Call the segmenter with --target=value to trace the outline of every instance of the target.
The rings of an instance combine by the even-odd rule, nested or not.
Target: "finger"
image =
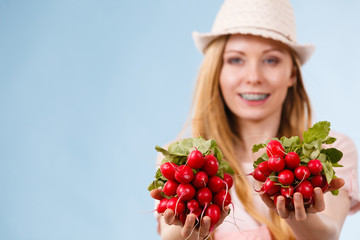
[[[274,202],[267,193],[260,193],[260,196],[261,198],[267,206],[269,208],[273,210],[276,210],[276,206],[275,206]]]
[[[165,223],[167,223],[169,225],[178,225],[182,226],[182,224],[180,220],[176,219],[174,212],[172,209],[167,209],[164,213],[164,219]]]
[[[335,178],[334,180],[333,178],[329,185],[329,187],[326,192],[329,191],[333,191],[341,188],[345,183],[345,181],[341,178]]]
[[[282,196],[278,196],[276,201],[277,212],[280,217],[285,219],[288,218],[289,214],[289,212],[286,208],[285,203],[285,198]]]
[[[324,211],[325,209],[325,205],[324,196],[322,190],[318,187],[317,186],[314,190],[314,198],[315,202],[314,207],[318,212]]]
[[[294,196],[294,201],[295,219],[298,221],[302,221],[306,220],[306,212],[304,206],[302,195],[301,193],[294,193],[293,198]]]
[[[229,214],[230,207],[228,206],[224,207],[224,208],[221,213],[221,215],[219,220],[215,226],[216,227],[223,223],[224,220]]]
[[[194,225],[196,220],[196,215],[194,214],[188,214],[185,223],[181,231],[181,235],[185,238],[186,238],[191,235],[194,229]]]
[[[208,236],[210,228],[211,222],[211,221],[210,217],[206,216],[204,216],[200,226],[199,233],[199,237],[202,238],[206,238]]]
[[[151,197],[157,200],[161,200],[163,197],[161,194],[162,190],[160,189],[154,189],[150,191],[150,193]]]

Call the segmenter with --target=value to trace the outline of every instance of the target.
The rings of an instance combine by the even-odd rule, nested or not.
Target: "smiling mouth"
[[[240,94],[241,98],[245,99],[243,100],[252,101],[260,101],[264,100],[270,96],[270,94],[266,94],[252,93],[242,93],[244,94]]]

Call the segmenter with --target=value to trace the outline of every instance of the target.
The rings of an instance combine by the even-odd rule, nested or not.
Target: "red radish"
[[[195,195],[196,191],[194,187],[189,183],[185,184],[180,184],[177,189],[176,192],[176,193],[180,199],[184,201],[188,201],[192,199]]]
[[[227,185],[227,188],[230,189],[233,185],[233,179],[231,175],[227,173],[224,173],[224,177],[223,179]]]
[[[206,208],[205,212],[205,216],[209,216],[211,220],[211,224],[210,229],[219,221],[221,215],[221,211],[219,207],[215,204],[211,204]]]
[[[257,166],[259,169],[263,174],[263,175],[268,176],[272,173],[272,171],[269,167],[268,165],[268,161],[263,161],[265,162],[262,162]]]
[[[200,217],[203,211],[203,209],[199,208],[195,210],[191,212],[191,213],[195,214],[197,218]]]
[[[301,181],[308,179],[310,177],[310,173],[309,169],[305,166],[301,166],[297,167],[294,171],[295,178]]]
[[[163,193],[170,197],[176,195],[176,192],[179,185],[179,183],[175,181],[169,180],[165,183],[165,184],[162,191]]]
[[[282,156],[276,155],[274,155],[269,158],[268,163],[269,168],[273,171],[278,172],[282,171],[285,167],[285,161]]]
[[[283,157],[285,156],[285,152],[284,148],[280,142],[276,140],[270,140],[267,145],[266,148],[267,154],[269,158],[272,156],[277,155],[281,157]]]
[[[210,189],[206,187],[205,187],[198,190],[197,189],[196,195],[196,199],[198,202],[200,206],[205,206],[211,203],[212,197],[213,197],[212,193]]]
[[[195,148],[195,150],[191,151],[189,155],[187,157],[187,165],[194,169],[200,169],[204,164],[205,160],[203,155],[200,151]]]
[[[209,176],[215,176],[219,168],[219,165],[217,160],[215,156],[211,154],[205,156],[205,162],[202,168],[202,171],[206,172]]]
[[[292,186],[288,186],[290,187],[285,187],[287,188],[283,187],[281,189],[281,195],[282,195],[288,198],[292,197],[294,193],[294,187]]]
[[[192,181],[193,177],[194,176],[193,171],[189,166],[185,165],[180,165],[177,169],[175,173],[175,178],[178,182],[183,183],[183,184],[188,183]]]
[[[216,176],[212,176],[214,177],[210,177],[208,183],[208,188],[214,193],[216,193],[225,188],[225,184],[224,179],[223,181],[220,177]]]
[[[180,200],[179,197],[174,197],[170,199],[169,198],[167,205],[167,209],[171,209],[173,210],[175,214],[179,214],[185,212],[186,208],[184,201]]]
[[[202,171],[200,171],[196,173],[192,181],[193,186],[197,188],[202,188],[206,186],[208,182],[208,175],[204,172]]]
[[[320,187],[324,193],[326,191],[329,185],[328,184],[325,176],[318,174],[320,175],[313,176],[310,181],[314,188],[316,187]]]
[[[184,226],[187,216],[188,215],[184,212],[180,214],[179,215],[179,219],[182,223]]]
[[[215,195],[212,201],[213,201],[213,203],[217,205],[221,208],[222,208],[230,204],[231,202],[231,196],[228,191],[224,190],[221,190],[220,192]]]
[[[286,186],[292,184],[294,180],[294,174],[291,170],[287,169],[286,169],[282,171],[278,174],[278,179],[281,184]]]
[[[311,174],[314,175],[320,174],[323,168],[322,163],[318,160],[317,159],[313,159],[308,162],[307,166]]]
[[[295,152],[291,152],[287,153],[284,159],[285,160],[285,164],[286,168],[290,169],[294,169],[300,165],[300,159],[299,155]]]
[[[252,175],[256,180],[261,182],[265,182],[267,178],[267,176],[262,173],[259,169],[258,167],[249,175]]]
[[[198,209],[199,209],[199,204],[195,199],[191,199],[191,200],[187,202],[187,208],[191,211],[189,212],[193,212]]]
[[[281,186],[279,185],[277,185],[277,183],[273,181],[268,178],[263,185],[264,189],[265,192],[271,196],[275,195],[277,193],[281,190]]]
[[[165,198],[161,199],[157,207],[157,211],[159,214],[164,212],[167,208],[167,204],[169,199]]]
[[[300,192],[303,196],[303,198],[308,199],[312,199],[313,193],[313,186],[309,181],[305,180],[306,181],[301,182],[296,189],[296,192]]]
[[[177,168],[179,166],[174,163],[170,162],[165,162],[160,166],[160,170],[162,174],[166,179],[171,180],[175,180],[175,171]]]

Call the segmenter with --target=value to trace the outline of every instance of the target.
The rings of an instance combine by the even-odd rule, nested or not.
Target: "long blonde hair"
[[[235,171],[235,190],[246,211],[258,222],[266,224],[274,239],[294,239],[293,235],[286,222],[272,211],[270,211],[271,220],[258,212],[255,208],[252,201],[250,188],[245,175],[239,165],[234,150],[234,145],[239,139],[233,126],[235,126],[232,114],[226,106],[222,96],[219,84],[219,79],[221,70],[223,63],[223,52],[229,35],[220,37],[211,43],[206,50],[203,61],[198,74],[193,103],[192,126],[193,136],[201,136],[207,139],[215,139],[227,160]],[[303,131],[311,124],[311,110],[310,103],[303,84],[300,69],[300,64],[294,52],[290,51],[296,68],[297,79],[295,85],[290,87],[285,101],[283,107],[278,137],[283,136],[290,136],[294,135],[301,136]]]

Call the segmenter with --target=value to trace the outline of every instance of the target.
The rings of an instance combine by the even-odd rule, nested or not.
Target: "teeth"
[[[243,99],[250,101],[258,101],[266,99],[269,95],[270,94],[255,94],[247,93],[245,94],[240,94]]]

